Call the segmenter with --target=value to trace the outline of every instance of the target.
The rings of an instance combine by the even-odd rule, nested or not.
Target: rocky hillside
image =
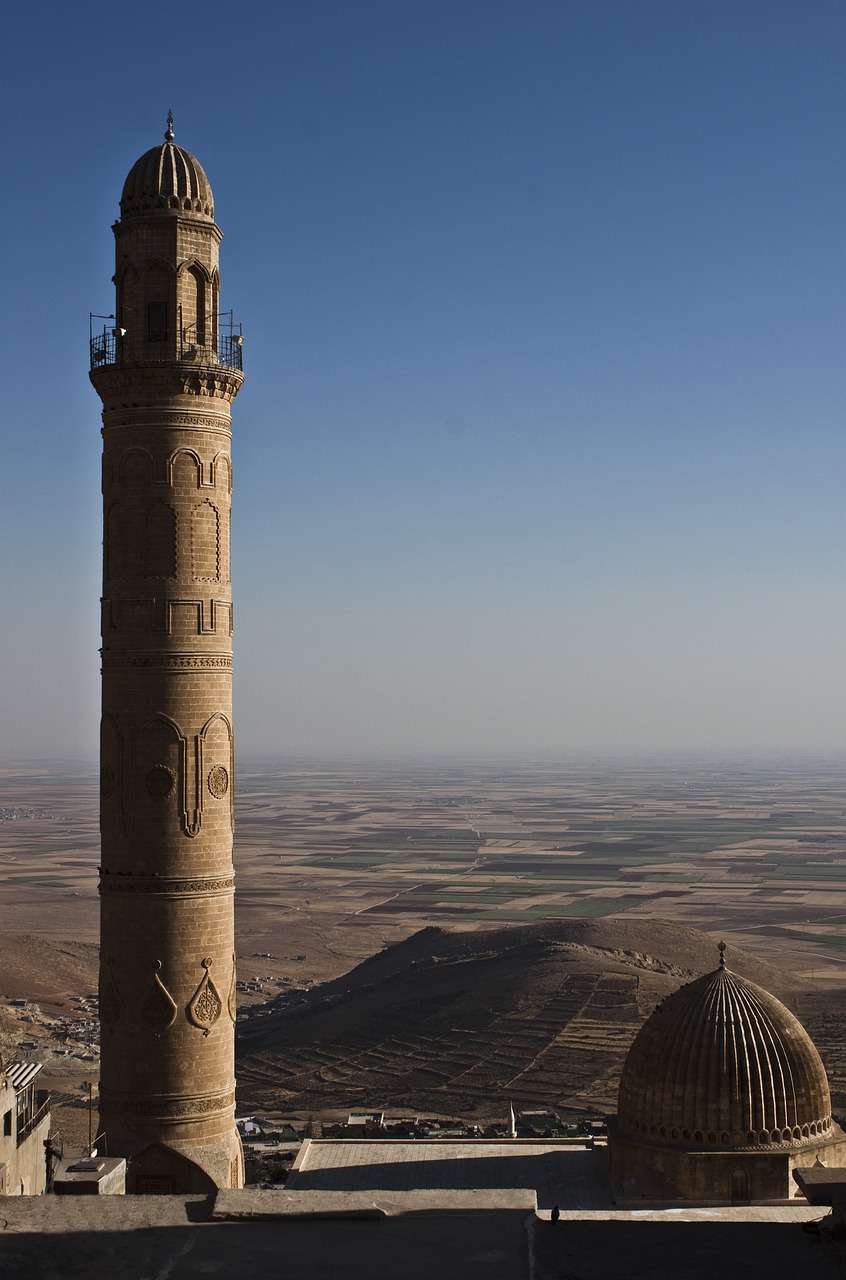
[[[613,1111],[622,1060],[637,1030],[656,1003],[682,983],[717,966],[716,940],[697,930],[664,922],[622,919],[544,921],[530,926],[469,933],[427,928],[359,965],[343,978],[314,989],[302,1005],[282,1008],[250,1023],[240,1039],[238,1055],[239,1106],[316,1111],[388,1106],[485,1118],[505,1115],[509,1101],[522,1105],[552,1105],[572,1113]],[[729,966],[796,1005],[789,981],[770,965],[733,949],[728,955]]]

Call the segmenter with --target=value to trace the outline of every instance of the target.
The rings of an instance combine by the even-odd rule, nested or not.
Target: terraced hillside
[[[613,1110],[622,1060],[640,1024],[661,998],[692,977],[717,966],[715,940],[697,930],[661,922],[574,919],[479,933],[452,933],[431,927],[365,961],[344,977],[316,988],[305,1002],[250,1021],[239,1040],[239,1106],[320,1111],[389,1106],[487,1118],[506,1114],[508,1103],[550,1105],[576,1112]],[[794,1003],[786,977],[766,963],[733,949],[730,966]]]

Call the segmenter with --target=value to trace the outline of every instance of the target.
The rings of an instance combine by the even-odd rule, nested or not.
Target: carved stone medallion
[[[204,958],[201,963],[205,973],[186,1010],[189,1021],[195,1026],[202,1030],[204,1035],[208,1035],[211,1028],[217,1021],[223,1009],[223,1001],[208,973],[213,963],[211,958]]]
[[[170,794],[174,785],[174,776],[170,769],[162,765],[156,765],[147,772],[145,779],[145,788],[152,799],[159,801],[166,799]]]
[[[207,782],[210,793],[216,798],[222,798],[227,794],[229,787],[229,777],[227,769],[222,765],[216,765],[209,771]]]
[[[105,800],[110,798],[114,790],[114,774],[111,768],[107,765],[102,767],[100,777],[100,790],[101,798]]]

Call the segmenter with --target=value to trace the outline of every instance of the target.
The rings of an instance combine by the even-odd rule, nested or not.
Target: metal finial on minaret
[[[174,141],[173,118],[172,110],[169,110],[167,118],[167,129],[165,135],[165,139],[168,143],[172,143]]]
[[[725,970],[726,967],[725,956],[726,945],[724,941],[719,941],[718,947],[720,954],[719,966],[720,970]]]

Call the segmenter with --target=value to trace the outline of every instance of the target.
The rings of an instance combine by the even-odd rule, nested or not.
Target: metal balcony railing
[[[176,363],[194,365],[219,365],[239,371],[243,369],[242,355],[243,337],[239,327],[230,320],[227,332],[219,335],[215,343],[198,340],[195,326],[175,333],[161,332],[153,339],[139,338],[114,326],[114,317],[92,316],[90,332],[90,368],[94,370],[105,367],[126,365]],[[95,329],[93,319],[111,321]]]
[[[16,1147],[20,1147],[50,1112],[51,1096],[48,1092],[40,1102],[36,1110],[20,1129],[16,1131]]]
[[[232,335],[223,335],[218,338],[218,361],[226,367],[241,371],[243,367],[242,361],[243,341],[241,333]]]

